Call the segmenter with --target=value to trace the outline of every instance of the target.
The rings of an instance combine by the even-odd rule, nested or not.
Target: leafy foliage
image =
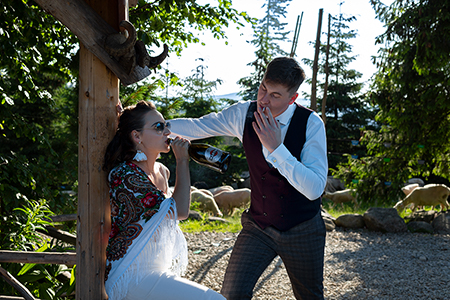
[[[355,70],[348,68],[349,64],[357,58],[352,55],[352,45],[348,42],[357,36],[357,31],[350,27],[351,22],[357,19],[353,16],[347,16],[340,14],[337,16],[331,16],[330,32],[329,59],[328,63],[329,81],[327,89],[325,109],[323,108],[323,104],[325,85],[325,80],[317,82],[317,85],[322,93],[322,97],[318,101],[318,111],[325,111],[326,120],[326,126],[328,158],[329,167],[334,170],[338,163],[347,161],[344,154],[348,154],[362,156],[366,154],[365,148],[358,144],[354,145],[351,141],[359,141],[360,137],[360,133],[363,128],[369,129],[373,129],[375,124],[373,120],[376,112],[370,106],[367,100],[361,92],[363,85],[359,80],[363,74]],[[327,44],[321,44],[320,51],[319,74],[326,74],[325,64]],[[305,64],[312,67],[314,62],[310,59],[302,59]],[[311,84],[311,79],[306,80]],[[309,95],[305,93],[304,96],[308,97]]]
[[[69,119],[64,113],[69,113],[69,100],[62,103],[56,94],[72,78],[71,63],[76,60],[73,51],[76,45],[74,36],[63,26],[52,17],[44,13],[30,1],[7,1],[2,1],[0,37],[0,47],[3,56],[0,65],[0,144],[0,214],[6,215],[19,204],[16,194],[20,193],[30,198],[40,198],[53,199],[58,196],[60,185],[74,183],[72,170],[76,170],[73,164],[76,160],[76,150],[69,145],[75,144],[71,136],[70,127],[77,124],[76,118]],[[56,115],[63,119],[55,119]]]
[[[386,25],[386,32],[377,38],[377,43],[386,45],[375,60],[379,69],[375,77],[369,98],[380,110],[375,119],[383,125],[380,131],[365,131],[362,141],[367,147],[369,156],[343,165],[339,171],[340,176],[345,177],[346,181],[358,180],[358,190],[372,191],[373,195],[363,194],[365,198],[374,197],[383,201],[396,201],[399,188],[410,177],[419,177],[430,183],[448,183],[450,158],[450,104],[448,100],[450,84],[449,68],[450,58],[449,54],[450,2],[446,0],[430,1],[409,1],[397,0],[388,7],[379,1],[373,0],[372,4],[379,17]]]

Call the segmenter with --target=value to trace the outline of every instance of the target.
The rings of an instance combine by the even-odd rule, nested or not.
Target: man
[[[326,153],[326,141],[325,130],[322,120],[315,112],[294,103],[298,95],[297,91],[305,76],[304,71],[293,58],[279,57],[270,62],[259,88],[256,102],[239,102],[218,113],[213,113],[197,119],[180,119],[172,121],[172,132],[190,139],[203,138],[213,136],[236,136],[242,141],[249,167],[251,184],[251,208],[244,212],[241,220],[243,227],[234,246],[226,272],[221,293],[229,300],[240,299],[251,299],[254,287],[259,277],[277,255],[281,257],[288,273],[296,299],[323,299],[323,267],[326,230],[320,213],[321,195],[325,186],[328,167]]]

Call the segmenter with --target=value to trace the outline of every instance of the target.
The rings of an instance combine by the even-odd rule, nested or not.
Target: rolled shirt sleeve
[[[321,196],[325,188],[328,168],[326,149],[326,134],[322,119],[315,113],[311,113],[307,123],[306,137],[304,146],[300,154],[301,162],[296,159],[283,144],[276,148],[273,152],[268,154],[266,158],[288,181],[291,185],[309,199],[314,200]]]
[[[171,120],[171,126],[172,136],[178,135],[188,139],[192,140],[216,136],[231,136],[238,137],[241,142],[244,128],[246,115],[250,102],[251,101],[241,101],[234,104],[218,113],[211,113],[199,118],[182,118]]]

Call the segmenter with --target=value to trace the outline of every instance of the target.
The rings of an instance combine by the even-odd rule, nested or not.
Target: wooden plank
[[[77,219],[77,214],[63,214],[65,215],[61,215],[51,216],[50,218],[52,222],[63,222],[76,221]]]
[[[316,87],[317,83],[318,63],[320,48],[320,39],[322,23],[323,9],[319,9],[319,16],[317,32],[315,46],[315,53],[313,65],[312,87],[311,94],[311,102],[310,109],[314,111],[318,110],[317,109],[317,102],[316,95],[317,89]]]
[[[45,226],[45,230],[41,230],[37,229],[37,231],[42,233],[48,236],[53,237],[62,241],[70,244],[75,246],[76,244],[76,236],[74,235],[59,229],[55,228],[51,226]]]
[[[30,300],[36,300],[29,290],[19,281],[2,267],[0,267],[0,277],[1,277],[10,285],[24,297],[21,299]]]
[[[64,264],[69,266],[73,266],[76,262],[76,253],[68,252],[58,252],[60,253],[52,252],[40,252],[24,251],[20,251],[0,250],[0,262],[23,263],[48,264]]]
[[[101,0],[94,3],[96,1],[70,0],[35,0],[36,3],[57,19],[75,34],[86,48],[93,53],[121,80],[122,84],[126,86],[139,81],[150,75],[150,71],[148,67],[142,68],[138,65],[129,75],[104,49],[105,40],[108,35],[118,33],[118,25],[121,20],[117,20],[118,16],[117,5],[117,0],[113,0],[110,2]],[[100,8],[99,4],[106,3],[100,10],[94,10],[92,5],[89,5],[85,2],[92,3]],[[115,17],[115,23],[112,27],[111,23],[104,21],[109,17]],[[115,16],[109,15],[113,6]]]
[[[76,299],[81,300],[107,299],[104,284],[104,277],[106,254],[106,249],[110,227],[109,191],[106,180],[106,175],[102,168],[104,153],[107,145],[114,135],[117,127],[116,107],[119,103],[119,80],[82,42],[80,46],[79,91],[79,166],[77,238],[77,272]],[[86,2],[106,20],[112,26],[118,26],[120,17],[118,11],[118,0],[90,0]]]
[[[23,297],[11,296],[5,296],[0,295],[0,300],[25,300],[27,299]],[[35,298],[35,300],[39,300],[41,299]]]

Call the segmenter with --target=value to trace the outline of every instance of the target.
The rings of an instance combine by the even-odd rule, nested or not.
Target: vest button
[[[285,216],[283,214],[279,216],[282,218]]]
[[[265,180],[265,177],[264,176],[260,179]]]
[[[266,199],[266,196],[264,195],[261,197],[264,199]]]
[[[267,216],[267,213],[263,213],[264,216]]]
[[[285,197],[281,196],[280,195],[280,199],[283,199]]]

